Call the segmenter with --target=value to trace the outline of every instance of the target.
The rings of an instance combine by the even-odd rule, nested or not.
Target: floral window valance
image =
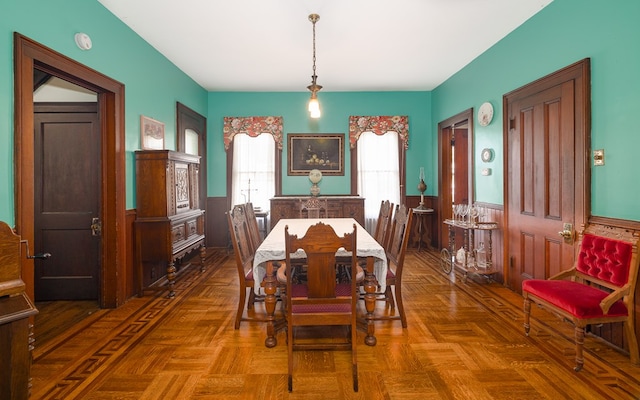
[[[273,116],[265,117],[224,117],[224,121],[223,134],[225,151],[228,150],[234,136],[240,133],[246,134],[252,137],[256,137],[262,133],[268,133],[272,135],[277,145],[278,149],[282,150],[283,121],[283,117]]]
[[[408,149],[409,132],[408,129],[408,116],[350,116],[349,121],[349,133],[350,147],[354,149],[359,136],[364,132],[372,132],[378,135],[382,135],[390,131],[397,132],[402,141],[403,141],[405,150]]]

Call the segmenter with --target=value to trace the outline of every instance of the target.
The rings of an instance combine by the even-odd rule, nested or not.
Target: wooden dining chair
[[[306,199],[300,199],[299,208],[300,218],[328,218],[328,199],[321,200],[316,197],[311,197]]]
[[[251,202],[249,202],[243,205],[245,210],[246,219],[249,232],[249,236],[251,241],[252,250],[254,253],[259,246],[261,244],[262,240],[258,223],[257,219],[255,215],[253,206]]]
[[[339,237],[331,226],[319,222],[308,229],[303,238],[289,234],[288,225],[285,229],[286,265],[279,270],[279,280],[284,279],[287,286],[281,295],[284,299],[287,328],[288,372],[288,390],[293,391],[293,351],[301,349],[351,349],[352,363],[353,389],[358,392],[356,304],[359,292],[357,278],[347,283],[338,283],[336,277],[337,262],[336,253],[341,247],[351,253],[351,276],[363,278],[364,274],[358,266],[356,254],[356,237],[357,231],[355,223],[352,232]],[[342,341],[308,341],[308,339],[298,341],[294,329],[305,326],[347,326],[350,332]],[[304,284],[297,284],[291,279],[293,270],[291,254],[296,253],[300,248],[306,253],[307,279]]]
[[[252,246],[246,215],[246,207],[243,205],[235,205],[227,214],[229,229],[234,252],[239,279],[239,298],[234,328],[239,329],[241,321],[264,321],[264,319],[257,318],[243,317],[245,305],[248,310],[252,309],[257,299],[254,289],[253,262],[255,252]],[[249,291],[249,297],[247,302],[247,291]]]
[[[374,234],[374,238],[382,247],[386,249],[388,239],[392,224],[393,206],[394,204],[387,200],[382,200],[381,204]]]
[[[386,251],[388,266],[386,278],[386,286],[384,290],[384,299],[390,306],[393,311],[397,304],[398,316],[382,316],[374,319],[400,319],[403,328],[407,328],[407,320],[403,305],[402,294],[402,278],[405,255],[409,238],[413,214],[413,210],[403,204],[397,207],[392,222],[392,226],[389,235]]]

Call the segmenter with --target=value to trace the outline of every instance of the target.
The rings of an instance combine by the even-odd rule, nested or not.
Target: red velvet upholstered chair
[[[545,280],[533,279],[523,281],[522,286],[524,301],[524,327],[527,337],[530,329],[531,302],[536,303],[573,323],[575,327],[576,363],[574,370],[579,372],[584,365],[583,350],[586,325],[618,322],[622,322],[631,360],[635,364],[639,363],[638,344],[635,332],[634,315],[634,296],[638,270],[638,234],[627,230],[594,224],[586,228],[580,235],[580,244],[574,267]]]
[[[286,280],[286,288],[282,294],[287,324],[288,378],[288,389],[292,392],[293,380],[293,349],[340,349],[351,350],[352,362],[353,390],[358,392],[357,351],[357,332],[356,305],[359,294],[359,285],[357,276],[364,276],[357,263],[356,248],[356,236],[357,232],[355,223],[351,232],[339,237],[331,226],[320,222],[308,228],[302,239],[289,234],[288,226],[285,227],[286,265],[278,270],[279,278]],[[307,338],[299,338],[294,330],[311,326],[329,327],[334,326],[347,326],[349,332],[339,341],[333,338],[330,342],[315,340],[309,342]],[[291,254],[296,253],[300,248],[306,253],[307,279],[305,283],[295,283],[292,279],[292,263]],[[336,274],[338,264],[336,253],[341,247],[352,254],[349,266],[353,279],[349,282],[338,282]],[[331,330],[322,328],[325,332]]]

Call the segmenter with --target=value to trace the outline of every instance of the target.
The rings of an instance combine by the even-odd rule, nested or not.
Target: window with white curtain
[[[259,207],[266,210],[270,207],[269,201],[275,194],[275,142],[273,136],[267,132],[254,137],[244,134],[238,134],[233,137],[232,191],[231,195],[232,205],[246,203],[251,201],[254,207]]]
[[[359,136],[357,146],[358,175],[357,179],[358,193],[365,198],[365,227],[369,233],[374,234],[381,202],[386,199],[395,204],[400,204],[400,174],[399,167],[398,134],[392,130],[382,135],[377,135],[372,132],[364,132]]]

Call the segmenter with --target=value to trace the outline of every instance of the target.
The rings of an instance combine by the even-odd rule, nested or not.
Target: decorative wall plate
[[[484,148],[481,152],[481,158],[483,162],[489,162],[493,160],[494,154],[493,150],[489,148]]]
[[[493,116],[493,107],[491,103],[489,102],[484,102],[480,107],[478,113],[478,121],[479,125],[484,126],[486,126],[490,124],[492,120]]]

